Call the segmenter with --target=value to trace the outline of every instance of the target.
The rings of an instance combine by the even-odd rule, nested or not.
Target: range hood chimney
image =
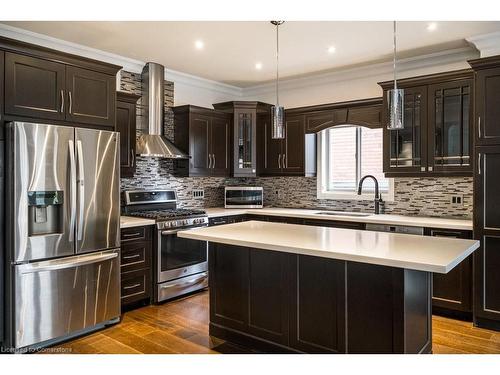
[[[180,150],[170,141],[163,135],[164,121],[164,74],[165,70],[162,65],[154,63],[147,63],[143,69],[142,74],[142,101],[144,106],[143,129],[147,126],[148,130],[147,134],[143,133],[137,141],[136,146],[136,153],[141,156],[166,158],[173,159],[186,159],[190,156]]]

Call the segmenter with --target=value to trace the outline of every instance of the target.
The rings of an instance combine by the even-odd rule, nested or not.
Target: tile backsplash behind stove
[[[373,207],[373,201],[341,200],[316,199],[316,178],[308,177],[225,178],[221,177],[179,177],[175,175],[174,161],[165,159],[137,157],[137,166],[134,178],[121,178],[121,190],[134,189],[171,188],[177,190],[180,207],[222,207],[224,202],[224,185],[252,185],[264,187],[265,205],[270,206],[305,208],[323,208],[340,210],[371,211]],[[385,213],[409,215],[451,217],[471,219],[472,215],[472,178],[466,177],[455,178],[395,178],[395,201],[384,203]],[[165,81],[165,135],[173,141],[173,114],[172,110],[174,94],[174,82]],[[140,74],[121,71],[121,90],[141,94]],[[142,121],[142,104],[140,99],[137,106],[138,135],[146,126]],[[450,204],[452,195],[460,195],[463,199],[463,204],[455,205]],[[204,199],[198,199],[193,197],[193,190],[204,190]]]

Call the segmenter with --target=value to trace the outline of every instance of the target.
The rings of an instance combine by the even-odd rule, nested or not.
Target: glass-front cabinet
[[[472,123],[471,99],[472,85],[472,80],[461,80],[463,81],[450,82],[439,84],[429,86],[430,104],[430,111],[431,117],[429,123],[429,134],[433,135],[429,140],[429,168],[435,171],[448,171],[452,172],[456,169],[461,170],[472,170],[470,157],[471,147],[471,135],[470,126]]]
[[[233,143],[232,145],[233,177],[256,177],[258,173],[257,158],[257,130],[261,125],[262,119],[266,119],[270,118],[270,111],[271,105],[265,103],[254,101],[234,101],[230,102],[212,104],[216,110],[232,114],[232,133]]]
[[[428,175],[443,176],[472,176],[472,170],[470,157],[472,145],[471,135],[472,113],[471,109],[472,97],[472,71],[467,69],[458,71],[405,79],[398,81],[398,86],[405,89],[404,108],[404,130],[384,130],[384,172],[387,177]],[[394,84],[390,81],[379,84],[384,88],[384,104],[387,112],[387,93]]]

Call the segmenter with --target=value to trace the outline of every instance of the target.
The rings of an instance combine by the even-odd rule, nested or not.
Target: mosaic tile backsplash
[[[316,199],[317,179],[312,177],[273,177],[251,178],[185,177],[176,177],[176,161],[161,159],[137,157],[137,166],[134,178],[121,178],[121,190],[134,189],[169,188],[177,190],[180,207],[218,207],[223,206],[224,185],[252,185],[264,187],[265,206],[272,206],[300,208],[320,208],[351,211],[373,211],[373,201],[337,200]],[[473,178],[395,178],[395,201],[383,204],[385,213],[408,215],[448,217],[468,219],[472,218]],[[173,82],[165,81],[165,135],[173,142],[173,113],[170,108],[173,104],[174,86]],[[121,71],[121,90],[141,94],[140,74]],[[137,106],[138,134],[148,126],[142,122],[143,106],[140,99]],[[451,205],[450,200],[452,195],[462,195],[463,205]],[[204,199],[193,199],[193,190],[204,190]]]

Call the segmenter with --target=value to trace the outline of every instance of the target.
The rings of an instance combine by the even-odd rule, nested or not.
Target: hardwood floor
[[[208,336],[208,324],[209,316],[208,309],[209,297],[208,292],[203,292],[161,305],[153,305],[126,312],[121,323],[90,335],[49,348],[49,351],[59,353],[100,353],[119,354],[144,353],[148,354],[169,353],[252,353],[247,349],[233,345],[212,337]],[[433,351],[438,354],[495,353],[500,354],[500,332],[492,331],[473,327],[471,322],[465,322],[434,316],[433,321]]]

